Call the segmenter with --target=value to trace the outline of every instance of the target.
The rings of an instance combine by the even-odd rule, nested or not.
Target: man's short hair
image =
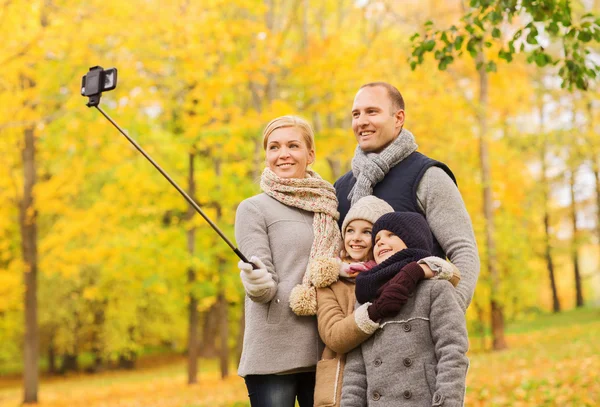
[[[377,87],[379,86],[385,88],[392,102],[392,106],[394,110],[392,114],[399,110],[405,110],[405,105],[404,100],[401,94],[397,88],[390,84],[386,82],[371,82],[361,86],[360,89],[367,87]]]

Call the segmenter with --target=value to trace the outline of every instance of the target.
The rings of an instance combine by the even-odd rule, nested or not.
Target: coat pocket
[[[425,370],[425,375],[430,392],[432,397],[436,390],[436,365],[427,363],[423,365]]]
[[[341,363],[339,359],[326,359],[318,361],[316,369],[316,381],[314,399],[314,407],[324,407],[339,406],[340,401],[338,397],[341,393],[338,388],[339,376],[341,373]]]

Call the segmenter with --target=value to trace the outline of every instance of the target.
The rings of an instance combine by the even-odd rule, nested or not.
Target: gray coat
[[[466,355],[468,344],[465,316],[455,296],[455,290],[447,280],[427,280],[420,283],[415,293],[396,317],[382,320],[380,329],[368,340],[348,354],[344,376],[341,407],[378,406],[463,406],[464,400],[466,375],[469,363]]]
[[[245,328],[242,353],[238,374],[243,377],[250,374],[266,374],[289,373],[296,371],[313,371],[324,347],[318,335],[316,316],[298,316],[293,313],[289,305],[289,296],[293,287],[301,282],[307,265],[313,240],[313,213],[287,206],[265,194],[261,194],[242,201],[237,210],[235,225],[235,234],[239,249],[247,257],[256,256],[262,260],[275,281],[275,287],[270,289],[259,297],[251,297],[247,294],[245,300]]]

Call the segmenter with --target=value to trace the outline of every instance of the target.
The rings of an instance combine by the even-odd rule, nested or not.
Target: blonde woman
[[[316,318],[316,291],[311,282],[311,260],[322,257],[333,257],[339,250],[341,238],[337,223],[337,201],[333,186],[307,167],[315,161],[314,135],[310,125],[303,119],[293,116],[283,116],[270,121],[263,133],[263,144],[266,155],[266,167],[262,173],[260,185],[262,193],[243,201],[236,212],[235,235],[240,249],[256,267],[244,262],[239,263],[241,279],[246,292],[245,305],[245,330],[242,354],[238,372],[245,380],[252,407],[293,407],[297,398],[300,407],[312,407],[314,402],[315,369],[323,348],[318,334]]]

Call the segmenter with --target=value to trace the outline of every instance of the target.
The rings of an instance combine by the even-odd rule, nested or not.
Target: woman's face
[[[300,130],[294,127],[287,127],[274,130],[269,136],[266,148],[266,158],[269,168],[278,176],[282,178],[305,178],[307,166],[313,162],[315,157],[314,150],[309,150],[302,134]]]
[[[347,225],[344,236],[344,245],[346,253],[354,260],[360,262],[369,260],[372,246],[372,238],[371,236],[372,224],[364,220],[358,219],[352,221]]]

